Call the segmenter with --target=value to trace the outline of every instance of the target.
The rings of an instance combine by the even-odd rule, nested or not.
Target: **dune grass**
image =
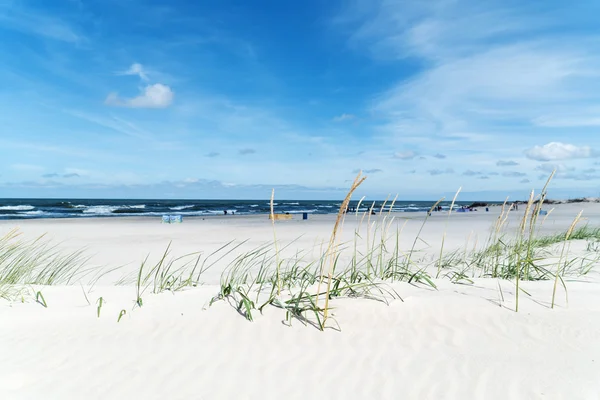
[[[37,300],[43,300],[43,295],[34,293],[29,290],[30,285],[49,285],[70,284],[89,273],[84,268],[88,260],[83,251],[67,252],[59,251],[57,245],[52,243],[43,236],[33,240],[27,240],[22,238],[19,230],[14,230],[0,238],[0,298],[11,300],[24,296],[24,292],[35,296]]]
[[[285,311],[285,321],[289,324],[296,321],[322,329],[340,327],[334,317],[332,301],[339,298],[360,297],[387,303],[402,297],[391,287],[396,281],[436,288],[436,279],[448,279],[453,283],[472,284],[476,278],[491,278],[513,282],[515,286],[515,311],[519,310],[519,294],[525,292],[521,286],[523,281],[554,280],[551,306],[554,308],[559,281],[566,291],[565,277],[586,275],[600,260],[600,229],[578,224],[582,221],[580,213],[566,232],[543,236],[537,234],[545,219],[539,218],[551,175],[538,197],[532,192],[515,232],[507,229],[509,218],[514,211],[504,203],[485,244],[479,249],[477,239],[472,247],[469,238],[463,249],[444,250],[447,229],[460,189],[455,194],[446,219],[438,257],[433,260],[421,257],[420,245],[430,246],[420,237],[431,216],[431,211],[444,200],[439,199],[423,217],[416,236],[403,244],[402,232],[407,222],[399,220],[392,212],[397,197],[388,204],[389,197],[375,212],[375,202],[362,214],[358,211],[365,197],[361,198],[354,217],[356,224],[350,242],[340,242],[349,203],[353,193],[366,179],[359,173],[341,204],[328,243],[315,260],[307,248],[286,259],[282,256],[295,242],[283,244],[278,241],[275,221],[272,217],[273,240],[253,249],[241,251],[246,241],[229,241],[212,253],[196,252],[173,258],[170,243],[155,264],[146,258],[135,273],[119,280],[119,284],[129,284],[135,288],[134,308],[143,306],[145,295],[176,291],[201,286],[204,273],[218,264],[222,271],[218,292],[209,302],[225,301],[247,320],[252,321],[269,306]],[[33,240],[23,240],[16,230],[0,238],[0,298],[15,299],[31,285],[48,285],[73,284],[95,272],[85,266],[88,260],[83,251],[64,253],[43,237]],[[573,240],[588,240],[589,257],[571,257],[569,243]],[[47,308],[47,304],[40,291],[32,291],[36,301]],[[99,318],[104,301],[100,297],[96,311]],[[271,197],[271,214],[273,214],[274,191]],[[97,281],[101,275],[95,274],[93,281]]]

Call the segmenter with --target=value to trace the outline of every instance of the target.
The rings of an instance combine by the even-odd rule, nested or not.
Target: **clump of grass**
[[[364,177],[359,174],[340,207],[327,248],[318,260],[305,261],[302,252],[284,262],[279,256],[281,250],[269,244],[238,256],[222,274],[219,294],[211,300],[210,304],[224,299],[249,321],[254,320],[256,312],[261,312],[268,305],[285,310],[288,325],[293,319],[314,326],[321,330],[325,329],[328,321],[335,321],[331,313],[330,300],[334,298],[347,297],[363,297],[385,302],[390,298],[401,298],[377,279],[398,262],[386,259],[390,255],[384,240],[377,246],[371,243],[367,254],[359,259],[357,250],[350,264],[345,268],[338,269],[340,254],[345,245],[338,242],[338,235],[353,191],[364,181]],[[386,222],[388,217],[381,219],[385,205],[380,209],[379,220],[380,226],[376,227],[385,238],[392,222]],[[379,268],[373,268],[372,257],[376,253],[378,258]],[[320,298],[324,298],[324,306],[319,306]],[[360,234],[355,230],[356,237]]]
[[[68,284],[75,280],[81,273],[81,269],[88,259],[82,251],[66,253],[59,251],[56,246],[42,236],[34,240],[20,239],[21,234],[15,229],[0,239],[0,282],[13,285],[25,284],[42,285]]]
[[[43,236],[30,240],[24,239],[18,230],[13,230],[0,238],[0,297],[11,301],[23,296],[27,292],[24,288],[28,285],[47,285],[72,284],[77,280],[84,277],[87,272],[82,269],[89,259],[83,251],[67,252],[61,252],[56,245]]]

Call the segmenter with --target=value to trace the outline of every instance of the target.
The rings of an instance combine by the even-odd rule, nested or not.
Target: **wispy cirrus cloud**
[[[408,59],[421,61],[425,67],[416,71],[407,79],[403,77],[374,99],[369,110],[380,121],[377,125],[382,137],[389,143],[412,141],[419,153],[432,146],[444,148],[444,155],[467,150],[483,152],[488,158],[500,160],[496,166],[505,167],[515,166],[516,161],[502,159],[509,154],[522,153],[524,148],[534,146],[532,132],[552,137],[565,134],[556,131],[556,127],[584,128],[598,125],[597,110],[590,105],[600,103],[600,82],[592,71],[600,70],[600,56],[589,51],[596,41],[592,30],[582,31],[579,25],[591,22],[562,18],[567,6],[557,2],[548,4],[542,17],[536,5],[523,3],[518,5],[497,1],[483,3],[472,0],[393,1],[387,0],[356,0],[348,2],[346,10],[334,19],[333,25],[347,35],[349,48],[400,66]],[[559,38],[549,32],[564,28],[576,30]],[[585,131],[592,144],[600,144],[600,139]],[[465,165],[465,157],[453,157]],[[533,157],[551,159],[534,153]]]
[[[49,39],[76,44],[86,41],[86,38],[80,31],[67,21],[55,15],[51,15],[40,11],[27,8],[16,2],[5,2],[0,4],[0,22],[5,29],[10,29],[33,35],[40,36],[44,38]]]
[[[356,119],[356,116],[352,114],[348,114],[344,113],[345,114],[342,114],[333,118],[334,123],[335,122],[339,122],[350,121]]]

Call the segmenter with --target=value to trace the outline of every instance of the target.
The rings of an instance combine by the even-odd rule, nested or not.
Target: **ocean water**
[[[158,200],[70,199],[0,199],[0,219],[62,218],[108,217],[131,216],[156,216],[168,214],[177,214],[185,216],[199,216],[222,215],[227,211],[228,215],[241,215],[268,214],[270,210],[269,200]],[[287,213],[298,214],[302,213],[321,214],[337,213],[342,201],[305,201],[281,200],[274,203],[275,213]],[[394,205],[392,212],[427,212],[434,203],[433,201],[397,201]],[[373,203],[364,201],[358,211],[367,211]],[[374,210],[379,211],[383,205],[383,201],[376,201]],[[442,207],[447,211],[451,202],[442,202]],[[359,201],[352,201],[349,206],[355,209]],[[471,202],[457,202],[458,206],[471,204]],[[391,201],[385,205],[385,211],[389,210]]]

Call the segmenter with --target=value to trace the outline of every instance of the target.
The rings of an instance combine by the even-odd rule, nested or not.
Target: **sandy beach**
[[[465,278],[453,278],[445,268],[438,274],[440,250],[444,238],[444,254],[454,253],[464,257],[487,247],[502,207],[466,213],[432,213],[423,226],[426,213],[382,213],[371,218],[347,213],[339,238],[339,267],[353,263],[353,254],[368,254],[370,243],[379,243],[383,231],[387,242],[397,242],[404,257],[409,252],[416,268],[427,271],[436,287],[417,281],[387,281],[385,289],[397,294],[380,301],[364,296],[343,296],[331,299],[332,315],[324,331],[296,319],[286,320],[286,311],[272,305],[254,313],[252,323],[241,315],[231,297],[210,302],[221,290],[224,273],[240,255],[274,243],[273,228],[266,215],[189,218],[180,224],[162,224],[159,218],[110,218],[19,220],[0,221],[0,236],[17,229],[25,241],[44,235],[64,253],[85,249],[87,272],[68,284],[31,287],[30,291],[43,293],[43,302],[31,297],[0,301],[0,397],[6,399],[176,399],[367,398],[380,399],[600,399],[600,278],[596,240],[569,240],[568,257],[587,272],[563,277],[568,293],[560,284],[553,309],[551,305],[554,279],[522,281],[519,311],[515,312],[515,281],[481,276],[469,267],[461,268]],[[142,306],[137,305],[136,276],[146,256],[148,266],[158,263],[170,243],[169,260],[191,254],[188,258],[206,257],[230,241],[235,247],[202,273],[198,282],[180,290],[145,291]],[[293,220],[275,222],[280,259],[317,262],[327,247],[336,215],[312,215],[306,222],[296,215]],[[536,235],[542,237],[566,232],[576,215],[583,210],[579,226],[600,227],[600,203],[583,203],[546,206],[552,213],[537,222]],[[503,237],[516,237],[524,213],[523,207],[507,216]],[[563,246],[558,242],[543,250],[549,265],[556,265]]]

